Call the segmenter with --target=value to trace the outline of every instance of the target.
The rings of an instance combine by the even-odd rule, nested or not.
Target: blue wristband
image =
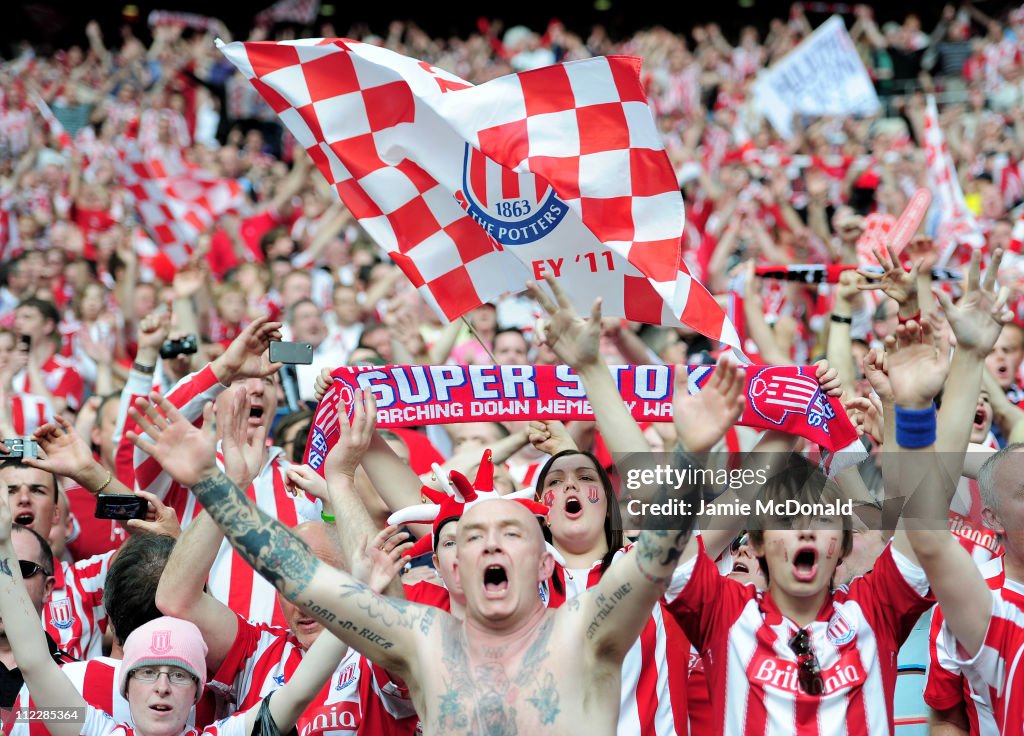
[[[936,410],[934,404],[930,407],[918,410],[905,409],[895,405],[895,429],[896,441],[899,446],[906,449],[918,449],[935,444],[937,419]]]

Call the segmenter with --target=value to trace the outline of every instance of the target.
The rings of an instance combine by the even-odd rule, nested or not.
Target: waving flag
[[[274,109],[365,229],[392,257],[442,319],[451,320],[506,293],[522,291],[526,280],[556,277],[579,311],[588,311],[595,296],[603,296],[605,313],[654,324],[685,325],[735,347],[739,341],[722,308],[682,264],[680,243],[684,222],[682,198],[639,82],[640,60],[622,57],[595,58],[508,76],[475,87],[449,73],[385,49],[345,39],[315,39],[280,43],[235,43],[220,47]]]
[[[56,140],[61,151],[69,153],[73,148],[71,137],[52,111],[48,105],[39,95],[32,93],[29,97],[46,123],[51,134]]]
[[[139,218],[159,249],[177,267],[188,260],[200,235],[211,227],[222,214],[239,211],[244,205],[245,199],[240,184],[234,179],[220,178],[185,161],[182,157],[158,158],[145,155],[135,141],[129,141],[122,153],[119,169],[122,184],[133,196]]]
[[[974,248],[984,247],[986,241],[980,225],[974,215],[966,205],[952,157],[940,126],[937,108],[934,97],[929,94],[924,119],[924,138],[928,175],[928,183],[934,197],[931,214],[936,245],[941,251],[939,265],[944,266],[960,245],[968,245]]]

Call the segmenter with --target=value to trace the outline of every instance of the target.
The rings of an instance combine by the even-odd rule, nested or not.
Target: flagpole
[[[493,364],[497,365],[497,361],[492,351],[482,339],[475,329],[470,321],[464,315],[460,318],[470,331],[473,336],[483,348],[491,359]]]

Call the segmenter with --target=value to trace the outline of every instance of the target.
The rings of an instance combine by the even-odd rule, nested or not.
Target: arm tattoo
[[[690,538],[690,530],[684,530],[671,532],[664,530],[646,530],[641,533],[637,543],[636,563],[642,575],[650,582],[656,584],[664,584],[671,579],[672,572],[683,552]],[[646,563],[652,563],[656,566],[667,567],[668,575],[658,575],[657,572],[666,572],[648,570]]]
[[[13,577],[13,573],[10,567],[10,561],[6,558],[2,558],[0,561],[0,573],[1,573],[9,577]]]
[[[235,484],[222,473],[199,482],[191,490],[222,529],[239,554],[260,574],[294,603],[311,581],[320,563],[306,544],[280,523],[255,506]]]
[[[612,612],[618,603],[624,599],[632,590],[630,583],[624,583],[615,591],[610,596],[602,593],[597,596],[595,603],[598,609],[588,627],[586,635],[588,640],[592,640],[598,631],[601,625],[604,621]]]

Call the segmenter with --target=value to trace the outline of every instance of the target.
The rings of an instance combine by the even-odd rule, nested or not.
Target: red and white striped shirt
[[[806,695],[799,687],[797,658],[788,643],[799,627],[783,616],[769,594],[722,576],[712,560],[702,553],[678,568],[665,597],[669,610],[701,653],[708,680],[717,734],[892,734],[894,726],[893,700],[897,671],[897,652],[921,614],[934,603],[923,571],[889,546],[882,552],[871,572],[832,592],[815,621],[806,627],[825,682],[824,696]]]
[[[662,736],[672,735],[685,736],[688,732],[686,689],[688,662],[685,655],[690,645],[680,627],[659,602],[655,607],[639,637],[627,653],[622,666],[620,707],[617,736],[634,736],[638,734]],[[598,561],[589,569],[566,569],[557,564],[551,580],[558,580],[562,593],[550,582],[542,588],[542,596],[549,608],[557,608],[600,582],[602,572]],[[617,553],[616,560],[629,548],[625,547]]]
[[[284,619],[277,602],[277,590],[259,575],[225,540],[216,558],[209,577],[209,592],[235,612],[252,621],[284,625]],[[269,449],[268,460],[245,493],[260,509],[290,528],[303,521],[319,519],[319,506],[304,494],[294,498],[286,491],[285,474],[290,465],[280,448],[273,447]],[[201,510],[201,505],[189,490],[176,483],[157,461],[136,447],[134,458],[136,488],[154,493],[177,512],[181,526],[185,529]],[[210,368],[206,368],[184,379],[166,396],[187,419],[195,423],[201,420],[203,406],[217,397],[226,387],[219,383]]]
[[[359,733],[386,736],[412,734],[418,720],[407,690],[393,681],[387,672],[350,648],[330,679],[296,723],[299,736],[354,736]],[[283,685],[296,670],[305,653],[289,629],[254,624],[239,617],[238,632],[230,653],[208,685],[240,710],[246,710]]]
[[[946,642],[940,633],[944,619],[940,605],[934,609],[930,626],[929,649],[930,660],[924,693],[925,702],[932,708],[938,710],[948,710],[963,703],[971,726],[970,733],[985,736],[996,736],[1000,733],[988,698],[988,688],[982,686],[976,689],[955,660],[955,653],[946,649]],[[1001,593],[1004,599],[1020,607],[1024,607],[1024,584],[1006,579],[1001,557],[997,557],[978,567],[990,588]]]
[[[50,420],[54,413],[51,403],[47,398],[35,394],[23,393],[16,393],[10,397],[10,418],[15,434],[19,436],[27,436],[31,434],[40,426]]]
[[[1001,589],[991,591],[993,608],[983,645],[973,658],[962,658],[959,645],[946,624],[942,625],[940,632],[941,645],[950,653],[952,662],[960,667],[975,691],[984,693],[1001,734],[1024,734],[1024,610],[1019,602],[1008,598],[1005,586]]]
[[[61,649],[77,659],[86,659],[102,655],[103,638],[107,623],[107,615],[103,602],[103,594],[106,576],[114,551],[69,564],[65,562],[55,563],[54,570],[55,583],[50,599],[43,609],[43,622],[46,632],[51,636]]]
[[[131,724],[133,720],[128,702],[120,693],[120,672],[121,660],[105,657],[100,657],[90,660],[65,664],[60,668],[89,705],[112,716],[116,722]],[[216,699],[211,690],[205,690],[195,707],[190,711],[186,724],[190,728],[194,726],[201,728],[216,721]],[[39,720],[17,722],[4,730],[5,736],[50,736],[45,723]],[[27,686],[23,686],[14,705],[15,709],[35,710],[35,705],[30,697]]]
[[[52,396],[65,400],[70,408],[77,411],[81,406],[84,396],[85,386],[73,360],[59,354],[54,354],[39,367],[45,387]],[[13,377],[12,384],[14,390],[19,393],[34,393],[40,389],[30,384],[27,372],[23,370]]]

